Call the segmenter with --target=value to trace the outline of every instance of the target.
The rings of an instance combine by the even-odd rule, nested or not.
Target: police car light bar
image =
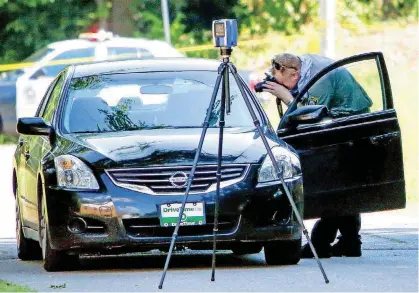
[[[108,40],[114,37],[113,33],[102,30],[98,31],[100,32],[94,33],[83,33],[79,34],[79,39],[84,39],[92,41],[103,41]]]

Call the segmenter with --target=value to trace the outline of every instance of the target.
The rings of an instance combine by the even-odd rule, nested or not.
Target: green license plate
[[[204,225],[206,223],[205,218],[205,212],[204,203],[200,202],[195,203],[186,203],[183,215],[182,216],[180,225],[183,226]],[[182,203],[173,203],[171,204],[166,204],[160,205],[160,225],[163,227],[172,227],[176,226]]]

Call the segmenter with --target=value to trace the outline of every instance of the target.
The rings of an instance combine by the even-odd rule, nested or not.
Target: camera
[[[237,25],[237,21],[234,19],[223,19],[219,20],[214,20],[212,24],[213,42],[215,47],[228,48],[232,47],[237,46],[238,32]]]
[[[275,78],[274,76],[266,74],[266,78],[261,82],[258,83],[254,85],[255,92],[262,92],[264,88],[263,87],[264,83],[265,85],[267,81],[275,82],[275,83],[279,84]]]

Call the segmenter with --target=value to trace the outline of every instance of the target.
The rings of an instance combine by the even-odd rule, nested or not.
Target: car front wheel
[[[301,238],[297,240],[287,241],[274,241],[276,242],[266,244],[264,247],[265,260],[268,265],[291,265],[296,264],[300,261],[301,257],[301,242],[302,244]]]
[[[78,263],[79,259],[78,255],[69,255],[64,251],[56,250],[51,248],[50,243],[50,237],[48,231],[48,221],[46,215],[46,205],[43,200],[42,204],[40,224],[40,239],[42,251],[42,255],[44,263],[44,270],[51,272],[55,271],[66,270],[75,267]]]

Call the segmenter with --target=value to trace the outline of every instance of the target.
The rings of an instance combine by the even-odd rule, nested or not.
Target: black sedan
[[[13,179],[16,202],[18,257],[25,260],[43,257],[45,270],[51,271],[63,269],[78,260],[79,254],[92,253],[110,254],[157,249],[167,250],[185,193],[187,179],[190,173],[217,74],[218,62],[195,59],[169,60],[123,61],[71,66],[62,71],[50,86],[38,109],[36,117],[18,119],[18,130],[21,134],[14,159]],[[267,264],[295,264],[299,262],[302,230],[295,218],[251,117],[234,79],[230,77],[231,112],[226,118],[223,148],[218,243],[219,249],[230,249],[236,254],[259,253],[263,248]],[[210,124],[192,185],[176,244],[193,249],[209,249],[212,241],[219,128],[220,92],[210,118]],[[303,195],[302,174],[299,158],[295,150],[277,137],[257,99],[253,97],[252,102],[276,158],[283,169],[284,178],[300,211],[303,212]]]
[[[35,117],[19,119],[17,129],[21,134],[13,162],[13,182],[16,205],[18,255],[22,260],[43,257],[45,270],[57,270],[76,262],[81,253],[114,253],[168,248],[185,191],[185,185],[189,175],[217,74],[218,62],[192,59],[111,62],[69,67],[59,74],[46,93]],[[289,106],[275,133],[255,96],[251,101],[273,152],[282,168],[285,181],[299,210],[305,219],[404,208],[406,200],[400,129],[392,97],[390,82],[383,55],[378,51],[340,60],[323,69],[309,81]],[[234,80],[231,77],[231,112],[226,118],[222,164],[218,245],[219,249],[230,249],[236,254],[259,253],[263,246],[267,264],[294,264],[300,261],[301,228],[294,215]],[[219,96],[210,117],[208,130],[177,240],[177,245],[193,249],[208,249],[212,240],[220,105]],[[297,106],[319,86],[325,75],[333,73],[345,66],[374,102],[368,112],[331,117],[326,105]]]

